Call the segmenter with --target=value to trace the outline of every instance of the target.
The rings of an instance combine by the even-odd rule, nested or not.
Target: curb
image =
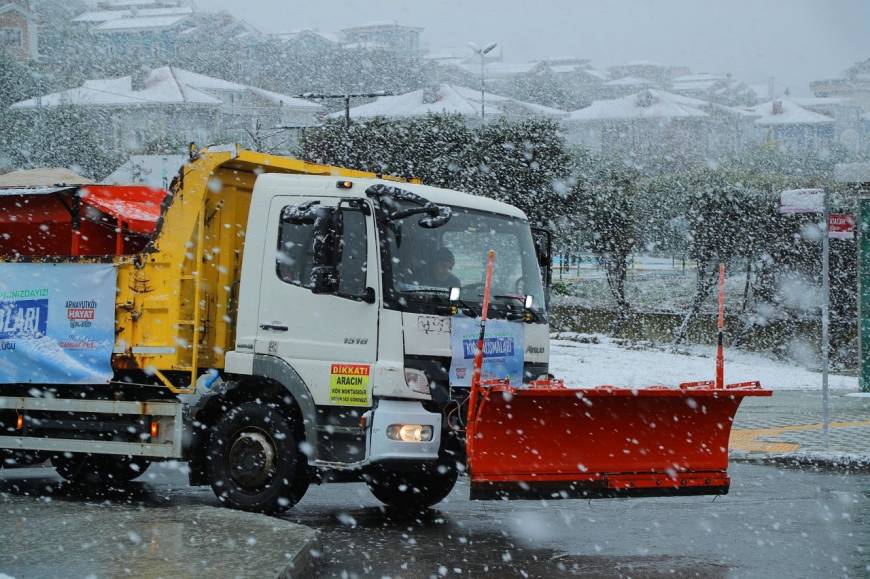
[[[319,532],[309,527],[305,527],[315,532],[314,538],[308,540],[305,544],[288,563],[282,571],[277,575],[277,579],[288,579],[314,577],[317,571],[318,558],[312,552],[322,553]]]
[[[811,467],[817,470],[834,471],[846,473],[870,473],[870,454],[858,453],[844,453],[829,451],[807,451],[783,454],[768,454],[732,453],[729,460],[734,462],[756,464],[772,465],[797,468],[804,467]]]

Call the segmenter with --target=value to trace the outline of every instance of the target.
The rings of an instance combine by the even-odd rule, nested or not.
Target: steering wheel
[[[514,290],[517,296],[523,295],[524,297],[523,289],[524,283],[524,279],[521,275],[516,281],[514,285]]]

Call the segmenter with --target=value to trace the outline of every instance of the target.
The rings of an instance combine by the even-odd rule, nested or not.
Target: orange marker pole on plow
[[[480,330],[474,362],[469,399],[466,435],[466,443],[468,450],[468,462],[470,466],[476,423],[475,414],[479,395],[485,342],[485,327],[488,316],[488,311],[491,295],[491,287],[495,256],[495,250],[489,249],[487,257],[487,264],[480,324]]]
[[[725,385],[724,378],[724,295],[725,269],[725,264],[720,262],[719,275],[719,305],[718,328],[717,343],[716,366],[716,378],[715,387],[718,389],[723,389]]]

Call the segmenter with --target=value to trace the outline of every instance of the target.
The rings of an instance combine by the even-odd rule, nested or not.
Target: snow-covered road
[[[714,347],[693,346],[687,349],[691,354],[669,352],[657,349],[643,348],[636,349],[618,344],[603,336],[595,336],[600,343],[585,343],[569,340],[554,339],[551,343],[550,372],[571,386],[594,386],[608,384],[619,386],[640,387],[655,384],[673,386],[685,382],[713,379],[715,370]],[[727,384],[759,379],[763,386],[774,390],[793,389],[821,389],[821,374],[783,361],[776,361],[762,354],[726,350],[725,375]],[[831,374],[830,388],[843,390],[858,390],[858,378]]]

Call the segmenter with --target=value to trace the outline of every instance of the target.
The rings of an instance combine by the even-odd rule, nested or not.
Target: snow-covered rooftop
[[[814,112],[803,107],[793,100],[783,98],[763,103],[746,109],[759,117],[754,123],[762,126],[775,125],[802,124],[818,124],[831,123],[835,121],[830,117]]]
[[[608,86],[651,86],[655,84],[649,80],[631,76],[627,76],[625,77],[605,82],[604,84]]]
[[[189,15],[193,13],[193,8],[186,6],[178,6],[176,7],[150,8],[146,8],[135,10],[128,9],[116,10],[104,10],[90,11],[73,18],[73,22],[103,23],[108,21],[139,17],[175,16],[184,15]]]
[[[518,63],[490,62],[486,64],[486,78],[489,79],[501,80],[508,79],[514,76],[527,73],[536,68],[539,64],[538,62]],[[462,65],[469,72],[476,75],[480,74],[479,58],[467,62]]]
[[[724,76],[707,73],[696,73],[692,74],[679,76],[672,79],[672,89],[675,91],[706,91],[711,89],[718,83],[729,80]]]
[[[593,101],[591,105],[585,108],[574,111],[569,115],[568,120],[575,121],[589,121],[613,119],[677,118],[705,117],[710,115],[703,110],[710,105],[705,101],[655,89],[647,89],[638,93],[615,99]]]
[[[373,102],[355,107],[351,109],[351,116],[355,118],[390,117],[406,118],[424,116],[428,114],[457,114],[468,117],[476,117],[480,115],[481,103],[481,95],[479,90],[450,84],[443,84],[433,89],[423,89],[399,95],[380,97]],[[564,116],[567,112],[549,107],[517,100],[486,92],[486,114],[494,116],[513,115]],[[343,111],[330,115],[337,118],[343,116]]]
[[[180,24],[186,20],[189,15],[167,15],[163,16],[136,16],[105,21],[94,28],[95,32],[105,33],[118,32],[132,32],[148,30],[163,30],[172,28]]]
[[[661,63],[655,61],[647,60],[634,60],[627,63],[627,66],[641,66],[656,67],[660,67],[664,68],[666,66]]]
[[[334,43],[338,44],[340,40],[338,35],[334,33],[322,32],[311,29],[297,29],[284,32],[275,33],[272,36],[277,39],[285,41],[293,41],[301,39],[307,36],[313,36],[318,37],[328,42]]]
[[[220,106],[223,101],[212,93],[230,91],[250,91],[277,104],[299,109],[316,110],[322,109],[321,105],[292,97],[195,73],[175,67],[163,67],[151,70],[145,79],[141,88],[134,88],[132,76],[87,81],[80,87],[42,96],[39,105],[47,107],[65,105],[92,106],[114,106],[182,104]],[[28,109],[37,107],[37,99],[33,98],[11,105],[16,109]]]
[[[378,21],[365,23],[354,26],[343,28],[341,32],[352,31],[375,30],[380,29],[398,29],[422,31],[423,27],[419,27],[399,24],[397,21]]]
[[[34,169],[18,170],[0,175],[0,187],[5,188],[36,187],[48,187],[64,185],[75,185],[88,184],[94,182],[89,179],[85,178],[66,168],[38,168]]]
[[[827,106],[842,105],[847,105],[852,103],[851,99],[844,97],[792,97],[791,100],[803,107]]]
[[[108,6],[119,7],[133,7],[156,6],[161,6],[170,3],[165,0],[103,0],[100,4]],[[182,3],[177,1],[172,3],[180,5]]]
[[[112,173],[103,179],[100,183],[119,185],[144,185],[154,188],[167,188],[173,177],[177,174],[179,169],[186,161],[186,157],[182,155],[134,155]]]

